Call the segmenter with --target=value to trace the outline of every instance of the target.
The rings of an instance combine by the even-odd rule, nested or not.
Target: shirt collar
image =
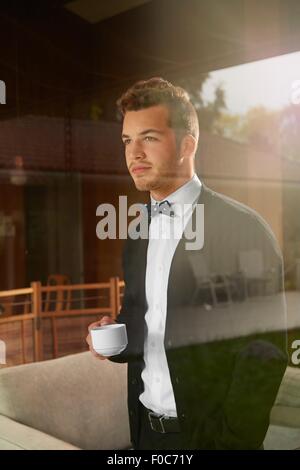
[[[188,205],[192,205],[198,200],[201,190],[202,185],[200,180],[195,173],[192,178],[174,192],[167,196],[164,200],[168,200],[172,205],[172,209],[174,210],[175,216],[180,216],[186,213],[189,209]],[[151,196],[151,204],[158,204],[163,201],[157,201]]]

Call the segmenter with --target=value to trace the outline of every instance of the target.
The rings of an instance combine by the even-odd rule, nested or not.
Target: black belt
[[[176,417],[171,417],[161,414],[156,413],[152,411],[147,410],[147,412],[150,424],[153,431],[161,433],[165,433],[180,432],[180,428],[178,418]]]

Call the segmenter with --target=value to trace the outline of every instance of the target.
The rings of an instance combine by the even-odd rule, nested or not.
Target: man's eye
[[[123,141],[123,142],[125,146],[129,144],[130,143],[130,139],[126,139],[124,140]]]
[[[147,136],[146,135],[145,140],[152,141],[156,141],[157,139],[155,137],[151,136]]]

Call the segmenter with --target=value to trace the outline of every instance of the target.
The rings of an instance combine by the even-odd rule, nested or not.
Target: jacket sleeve
[[[264,438],[268,429],[270,418],[270,413],[273,406],[288,362],[286,326],[286,304],[283,283],[283,262],[278,256],[279,276],[278,291],[276,292],[273,313],[274,323],[278,326],[272,331],[266,331],[244,341],[242,347],[238,350],[227,395],[217,420],[214,438],[214,445],[216,449],[259,449],[263,444]],[[260,308],[262,315],[264,314],[264,304],[262,300]]]
[[[257,449],[262,446],[269,424],[270,412],[275,401],[278,391],[287,363],[286,354],[271,342],[264,340],[254,340],[245,347],[238,355],[233,373],[232,381],[224,405],[220,411],[217,430],[214,437],[215,449]]]
[[[141,307],[137,302],[135,297],[132,293],[131,287],[130,276],[128,272],[129,260],[129,244],[127,240],[123,253],[122,261],[125,285],[124,294],[121,309],[119,314],[117,317],[116,322],[125,324],[127,332],[128,342],[126,349],[119,354],[108,358],[110,361],[121,363],[135,361],[141,358],[143,353],[144,337],[144,317],[141,311]]]

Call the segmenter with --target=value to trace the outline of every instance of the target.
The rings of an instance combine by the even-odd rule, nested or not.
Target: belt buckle
[[[161,415],[157,415],[157,413],[151,412],[149,412],[148,415],[151,427],[153,431],[162,433],[166,433],[166,431],[163,424],[163,414]],[[160,429],[157,428],[156,425],[158,422],[160,425]],[[156,419],[151,419],[154,418]]]

